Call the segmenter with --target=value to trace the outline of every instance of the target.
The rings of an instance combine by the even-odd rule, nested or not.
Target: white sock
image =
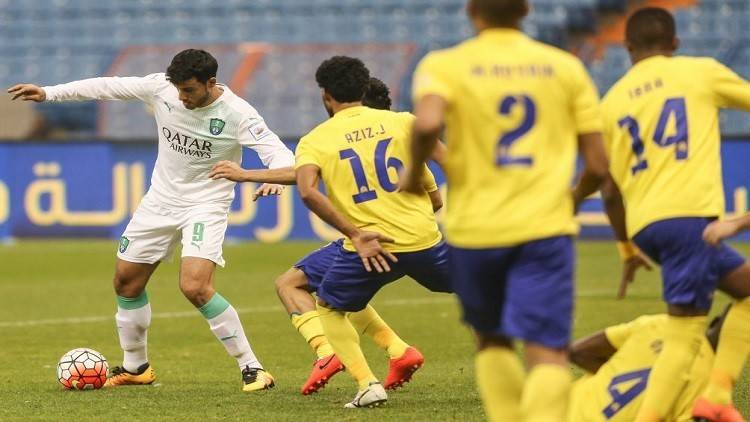
[[[145,305],[136,309],[125,309],[119,306],[116,315],[116,320],[121,348],[124,350],[123,367],[130,372],[136,372],[140,366],[148,362],[147,353],[147,330],[151,321],[151,309],[150,304],[146,303]]]
[[[263,368],[254,353],[247,339],[237,312],[230,304],[223,312],[207,321],[212,331],[216,337],[224,346],[227,352],[237,360],[240,369],[244,369],[247,365],[251,368]]]

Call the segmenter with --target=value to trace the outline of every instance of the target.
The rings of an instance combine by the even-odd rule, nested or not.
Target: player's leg
[[[384,285],[402,276],[397,263],[391,264],[392,272],[382,273],[369,273],[365,271],[357,254],[342,250],[326,274],[318,291],[318,303],[317,307],[324,332],[336,354],[357,383],[359,388],[354,400],[345,406],[351,408],[376,406],[388,400],[385,390],[371,370],[359,346],[359,335],[346,315],[347,312],[355,312],[363,309],[378,290]]]
[[[750,285],[750,267],[741,255],[726,245],[721,245],[719,249],[720,277],[719,288],[735,300],[725,318],[721,331],[720,338],[714,363],[707,388],[696,403],[693,415],[700,416],[710,416],[711,414],[736,413],[732,401],[732,395],[735,383],[740,375],[750,353]]]
[[[211,330],[230,356],[235,358],[242,373],[244,385],[243,391],[265,390],[274,386],[273,377],[265,371],[252,350],[236,309],[220,294],[215,290],[213,280],[216,265],[224,265],[222,254],[222,245],[227,224],[226,212],[221,210],[190,213],[183,227],[182,241],[183,245],[180,273],[180,288],[185,297],[198,309],[207,321]]]
[[[408,344],[398,336],[394,330],[382,319],[372,306],[368,304],[366,308],[357,312],[349,313],[348,317],[352,324],[359,333],[371,337],[376,344],[387,352],[390,358],[389,363],[389,371],[383,385],[384,389],[395,389],[410,381],[413,375],[424,363],[424,357],[418,349]]]
[[[148,363],[147,348],[147,333],[151,320],[151,308],[145,288],[150,277],[158,266],[159,262],[151,264],[145,263],[135,263],[117,259],[113,284],[117,298],[117,312],[115,316],[119,340],[123,353],[123,365],[113,367],[105,386],[109,387],[118,385],[149,384],[155,380],[155,373]]]
[[[308,290],[312,288],[308,282],[308,278],[301,268],[308,272],[313,271],[318,267],[311,263],[316,261],[313,257],[318,253],[316,252],[307,256],[299,263],[276,279],[275,283],[278,295],[290,315],[292,324],[317,355],[311,373],[301,389],[303,395],[312,394],[322,389],[335,374],[344,370],[343,365],[333,351],[323,331],[314,298]],[[319,279],[313,275],[312,279],[318,280],[314,284],[319,285]],[[324,272],[319,275],[321,279]],[[306,262],[304,266],[299,265]]]
[[[110,375],[105,386],[113,386],[135,384],[149,384],[155,380],[155,374],[148,362],[147,351],[147,333],[151,320],[151,309],[145,286],[161,260],[169,259],[179,236],[176,222],[166,214],[147,196],[142,201],[125,230],[119,242],[114,280],[113,282],[118,304],[116,319],[119,341],[124,353],[123,365],[111,368]]]
[[[700,348],[707,322],[707,315],[719,278],[717,261],[718,251],[703,242],[702,233],[708,221],[700,218],[676,218],[653,223],[638,233],[634,239],[639,248],[653,260],[661,265],[664,288],[663,297],[667,303],[669,316],[664,333],[663,348],[654,364],[636,421],[640,422],[657,421],[667,418],[670,411],[687,381],[681,374],[691,366]]]
[[[567,414],[568,399],[572,383],[567,350],[571,337],[574,288],[574,270],[575,254],[572,239],[568,236],[561,236],[532,241],[517,246],[509,268],[506,292],[506,303],[502,319],[503,332],[509,337],[523,339],[528,373],[524,384],[520,408],[523,421],[535,421],[563,420]]]
[[[291,322],[295,328],[305,339],[319,359],[330,357],[334,353],[323,333],[312,292],[316,291],[321,282],[323,277],[337,255],[340,242],[333,242],[311,253],[298,262],[290,269],[276,279],[275,283],[277,294],[291,318]]]
[[[520,404],[525,376],[523,364],[513,349],[511,339],[503,333],[502,318],[506,301],[506,269],[512,253],[512,248],[482,249],[464,249],[452,246],[449,249],[449,266],[452,285],[461,303],[464,321],[472,327],[478,338],[478,348],[475,360],[476,381],[488,420],[493,422],[502,421],[521,420]]]

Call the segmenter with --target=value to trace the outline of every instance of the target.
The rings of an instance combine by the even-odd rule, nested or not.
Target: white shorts
[[[182,243],[182,257],[196,257],[208,259],[223,267],[225,263],[222,254],[222,247],[228,222],[228,208],[221,205],[204,205],[188,208],[174,208],[162,206],[146,195],[142,200],[120,239],[117,257],[128,262],[152,264],[170,259],[178,243]]]

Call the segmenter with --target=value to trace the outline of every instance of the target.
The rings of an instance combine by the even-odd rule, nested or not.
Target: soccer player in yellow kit
[[[662,421],[680,395],[680,373],[690,366],[698,353],[715,289],[723,290],[737,300],[726,318],[708,387],[694,405],[695,420],[736,421],[743,419],[732,405],[732,390],[750,351],[750,282],[750,267],[738,253],[726,245],[710,246],[702,240],[702,232],[711,221],[722,216],[725,210],[720,157],[719,109],[728,107],[750,110],[750,85],[725,66],[710,58],[672,57],[678,46],[673,18],[668,11],[658,8],[644,8],[634,13],[627,21],[625,39],[634,67],[608,91],[602,105],[606,143],[610,156],[610,172],[615,183],[604,191],[610,217],[613,209],[622,207],[622,202],[613,199],[622,196],[626,208],[614,211],[614,215],[624,216],[624,221],[615,221],[640,250],[661,266],[664,298],[669,316],[665,330],[663,350],[654,366],[636,422]]]
[[[588,372],[573,384],[568,422],[629,422],[634,420],[643,400],[643,393],[648,383],[649,375],[662,348],[664,332],[669,318],[666,314],[642,316],[627,323],[612,326],[577,341],[571,347],[571,361]],[[701,341],[698,353],[685,377],[687,383],[676,402],[664,419],[668,421],[691,422],[693,403],[708,382],[719,337],[719,333],[725,314],[713,320]]]
[[[421,193],[417,196],[399,192],[399,173],[407,164],[411,128],[414,117],[408,113],[398,113],[365,107],[361,104],[369,81],[369,71],[359,59],[337,56],[324,61],[316,72],[316,80],[322,91],[323,102],[331,118],[319,125],[301,139],[296,150],[296,172],[298,189],[305,204],[320,217],[344,234],[344,241],[337,247],[337,255],[323,277],[317,290],[319,322],[334,352],[360,386],[355,398],[344,406],[350,408],[377,406],[387,400],[386,392],[369,367],[359,347],[358,335],[346,313],[365,309],[368,303],[381,287],[406,275],[433,291],[450,292],[447,263],[447,248],[438,229],[430,197],[425,188],[429,170],[421,165]],[[318,189],[321,179],[325,186],[325,195]]]
[[[529,39],[520,30],[522,20],[529,10],[525,0],[470,0],[467,9],[478,36],[449,49],[429,53],[420,63],[414,77],[415,122],[413,132],[413,163],[404,182],[404,190],[420,191],[420,169],[445,125],[446,156],[444,160],[448,190],[446,225],[451,283],[461,302],[465,319],[479,336],[476,363],[477,382],[488,417],[493,421],[559,421],[565,418],[571,379],[567,358],[573,303],[573,278],[574,254],[572,237],[577,231],[573,209],[587,196],[598,189],[607,171],[607,159],[601,139],[601,120],[597,91],[581,62],[571,54]],[[581,152],[584,170],[576,187],[571,190],[575,169],[576,153]],[[523,340],[528,372],[512,348],[513,339]]]

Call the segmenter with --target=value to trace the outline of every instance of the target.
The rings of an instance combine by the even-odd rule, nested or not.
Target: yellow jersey
[[[595,374],[585,376],[574,383],[571,398],[569,422],[629,422],[634,420],[641,404],[651,370],[662,347],[662,340],[667,320],[666,314],[641,317],[631,322],[607,328],[604,334],[617,351]],[[704,338],[697,356],[687,374],[688,384],[665,419],[669,421],[692,421],[691,412],[694,401],[707,384],[713,363],[714,353],[708,341]]]
[[[413,115],[357,106],[341,110],[302,138],[296,148],[296,168],[311,164],[318,167],[328,196],[338,211],[342,213],[358,228],[377,232],[393,238],[395,242],[382,244],[390,252],[409,252],[427,249],[440,242],[441,237],[427,192],[437,190],[434,177],[425,164],[424,171],[425,192],[417,196],[398,191],[399,172],[408,164]],[[348,237],[343,246],[346,250],[355,251]]]
[[[577,135],[602,131],[598,94],[582,63],[571,54],[533,40],[519,31],[508,29],[490,29],[454,47],[429,53],[419,64],[414,77],[413,94],[415,102],[428,95],[437,95],[447,102],[445,139],[448,150],[444,167],[448,184],[445,227],[448,241],[455,246],[467,248],[487,248],[509,246],[551,236],[575,234],[578,229],[573,217],[573,203],[571,193],[577,150]]]
[[[602,104],[605,142],[610,158],[610,170],[623,195],[626,208],[628,235],[632,237],[653,222],[675,217],[722,217],[725,210],[720,154],[719,109],[727,107],[750,110],[750,85],[725,66],[710,58],[654,56],[637,63],[607,93]]]

